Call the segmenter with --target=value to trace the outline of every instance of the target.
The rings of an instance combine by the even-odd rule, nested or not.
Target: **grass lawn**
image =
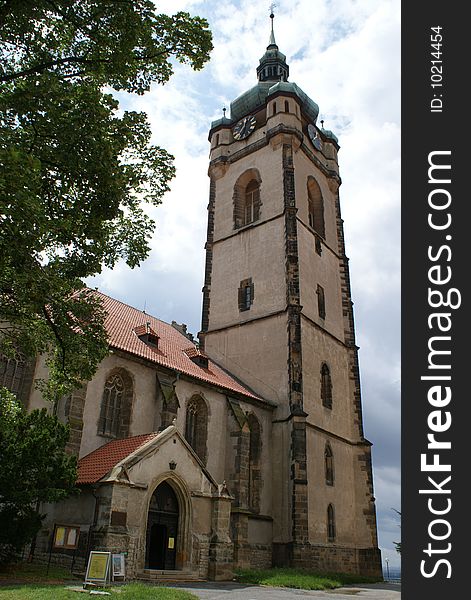
[[[104,598],[124,600],[193,600],[197,597],[187,592],[173,589],[143,584],[144,583],[131,583],[116,588],[106,589],[111,592],[111,596],[92,596],[65,589],[64,584],[44,585],[46,584],[26,584],[4,587],[0,585],[0,600],[79,600],[87,598]]]
[[[0,586],[6,585],[6,582],[33,583],[39,582],[46,583],[54,583],[74,580],[75,576],[70,573],[70,570],[52,565],[51,564],[47,575],[47,565],[42,565],[23,562],[18,563],[9,565],[0,569]]]
[[[75,580],[68,570],[50,566],[49,575],[46,575],[47,566],[33,564],[21,563],[9,567],[5,570],[0,570],[0,600],[83,600],[90,597],[101,597],[78,593],[65,588],[68,585],[82,586],[83,580]],[[124,600],[195,600],[196,596],[190,593],[174,589],[137,583],[130,583],[106,590],[112,592],[111,596],[102,596],[106,598]]]
[[[236,578],[238,582],[244,583],[278,587],[285,587],[310,590],[318,590],[333,589],[348,584],[373,583],[383,580],[379,578],[365,577],[357,575],[333,573],[321,573],[308,570],[289,568],[274,568],[263,570],[236,570]]]

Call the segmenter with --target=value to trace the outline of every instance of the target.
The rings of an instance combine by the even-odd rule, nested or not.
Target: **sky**
[[[319,119],[340,138],[339,164],[342,181],[340,196],[350,270],[361,378],[365,435],[373,444],[374,479],[380,549],[392,568],[401,562],[392,542],[400,539],[399,517],[393,509],[400,510],[400,0],[276,0],[275,37],[280,50],[287,56],[291,81],[297,83],[320,107]],[[199,73],[186,66],[176,64],[173,78],[164,86],[156,86],[144,96],[117,94],[122,109],[146,111],[153,131],[152,142],[174,154],[177,173],[161,206],[148,210],[157,223],[148,259],[133,271],[122,264],[86,282],[120,300],[168,322],[186,323],[190,332],[197,334],[200,327],[209,180],[207,175],[209,148],[207,137],[211,121],[221,117],[224,108],[241,93],[256,84],[256,65],[265,51],[270,35],[269,2],[167,0],[156,3],[159,12],[172,13],[182,10],[207,18],[213,34],[214,49],[209,63]]]

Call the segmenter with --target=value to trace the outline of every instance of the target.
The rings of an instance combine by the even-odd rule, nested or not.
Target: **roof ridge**
[[[141,310],[123,301],[113,297],[109,295],[98,289],[87,288],[94,293],[97,293],[113,301],[121,304],[146,316],[154,319],[159,322],[172,327],[171,323],[169,323],[151,314]]]

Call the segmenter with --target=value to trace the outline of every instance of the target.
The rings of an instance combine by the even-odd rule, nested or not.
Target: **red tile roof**
[[[192,359],[192,358],[197,357],[202,357],[207,358],[207,355],[202,351],[198,348],[194,346],[187,348],[184,351],[187,356]]]
[[[110,346],[154,363],[174,370],[209,384],[262,401],[262,399],[238,382],[225,371],[209,359],[208,369],[194,363],[189,356],[189,339],[171,325],[108,296],[100,292],[94,292],[102,299],[107,315],[105,323],[109,338]],[[158,348],[148,345],[136,335],[136,329],[145,326],[148,321],[154,333],[159,336]],[[194,346],[194,356],[198,355],[199,350]]]
[[[154,335],[158,337],[157,334],[152,328],[147,326],[147,324],[143,324],[133,329],[135,333],[138,337],[148,334],[150,334]]]
[[[85,484],[96,483],[106,475],[113,467],[140,447],[158,435],[156,432],[140,435],[123,439],[113,440],[93,451],[78,461],[78,471],[77,484]]]

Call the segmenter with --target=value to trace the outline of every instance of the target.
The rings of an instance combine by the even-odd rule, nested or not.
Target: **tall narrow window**
[[[131,377],[122,368],[111,373],[106,380],[103,393],[99,420],[98,425],[98,434],[110,437],[118,438],[122,438],[127,436],[129,432],[130,414],[131,410],[133,390]]]
[[[239,228],[259,220],[261,203],[260,188],[261,180],[260,175],[257,169],[249,169],[239,177],[234,188],[233,203],[234,201],[234,228]]]
[[[289,102],[286,100],[285,99],[284,106],[284,111],[287,113],[291,112],[289,110]]]
[[[325,447],[325,451],[324,455],[325,461],[325,480],[327,485],[333,486],[334,482],[334,474],[333,457],[333,453],[329,443],[327,443]]]
[[[276,113],[276,102],[273,102],[272,109],[272,115],[275,115]]]
[[[259,512],[260,508],[261,482],[261,430],[259,421],[255,415],[249,413],[248,418],[248,422],[250,430],[249,447],[248,504],[251,511]]]
[[[308,195],[308,216],[309,226],[313,229],[323,238],[325,238],[324,206],[322,195],[319,185],[313,177],[309,177],[307,185]]]
[[[102,400],[101,413],[101,423],[99,429],[100,434],[114,437],[118,436],[119,425],[120,421],[122,403],[124,394],[124,384],[120,374],[115,374],[106,381]]]
[[[240,286],[238,290],[238,302],[240,311],[244,311],[249,310],[253,302],[254,296],[254,285],[251,278],[249,278],[240,282]]]
[[[331,542],[335,541],[336,534],[335,519],[335,514],[333,505],[329,504],[327,511],[327,533],[328,541]]]
[[[326,363],[323,363],[321,369],[321,398],[323,406],[332,409],[332,385],[331,376],[329,368]]]
[[[325,305],[325,293],[323,287],[319,285],[317,285],[317,290],[318,308],[318,312],[319,316],[321,319],[325,319],[326,314]]]
[[[188,401],[186,412],[185,437],[190,445],[202,461],[206,464],[207,454],[207,438],[208,410],[205,401],[199,396],[194,396]]]
[[[252,180],[247,186],[245,192],[244,221],[244,225],[251,223],[259,219],[259,210],[260,198],[259,185],[256,180]]]

